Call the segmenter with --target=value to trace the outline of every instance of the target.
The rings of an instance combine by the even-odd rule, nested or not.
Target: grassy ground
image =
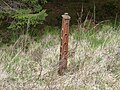
[[[54,30],[56,32],[49,31],[44,34],[41,39],[40,39],[36,41],[32,39],[27,35],[23,35],[18,39],[14,45],[9,46],[9,47],[4,45],[0,50],[0,90],[119,90],[120,88],[120,27],[113,27],[109,25],[104,24],[99,29],[98,27],[96,32],[93,31],[96,29],[92,28],[87,32],[85,31],[90,29],[82,28],[81,28],[79,32],[76,27],[77,26],[72,26],[70,30],[71,30],[69,38],[69,49],[68,68],[63,76],[59,76],[57,73],[58,69],[59,56],[60,52],[60,36],[59,38],[60,33]],[[58,28],[53,28],[56,29]]]

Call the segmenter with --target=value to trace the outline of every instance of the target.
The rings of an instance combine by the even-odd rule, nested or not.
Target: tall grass
[[[35,41],[28,35],[23,35],[18,39],[14,45],[9,46],[5,46],[2,48],[0,48],[0,90],[119,90],[120,86],[120,34],[119,29],[120,31],[120,27],[115,27],[115,28],[110,25],[103,24],[98,29],[96,33],[95,29],[91,29],[93,28],[88,29],[88,32],[84,31],[85,28],[81,28],[79,32],[76,26],[71,27],[70,31],[69,40],[69,49],[68,68],[64,75],[60,76],[57,74],[58,68],[60,49],[60,34],[58,28],[47,27],[46,29],[47,29],[45,33],[41,39],[37,41]],[[56,31],[54,30],[52,29],[56,29]]]

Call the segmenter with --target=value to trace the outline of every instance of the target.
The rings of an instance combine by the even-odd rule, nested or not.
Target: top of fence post
[[[67,14],[69,13],[64,13],[64,15],[62,15],[63,18],[67,20],[70,20],[72,18]]]

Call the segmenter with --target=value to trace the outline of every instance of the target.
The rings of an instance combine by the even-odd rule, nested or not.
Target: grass
[[[120,86],[120,52],[120,27],[115,27],[115,28],[108,24],[108,25],[103,24],[99,29],[97,32],[92,31],[92,29],[86,32],[85,32],[82,27],[79,32],[76,27],[77,26],[72,26],[70,30],[69,43],[69,49],[68,68],[64,75],[59,77],[58,73],[57,75],[60,50],[60,33],[58,29],[59,28],[46,27],[47,30],[40,40],[35,41],[27,35],[23,35],[16,41],[14,45],[6,46],[0,48],[0,90],[119,90]],[[55,28],[54,32],[51,31]]]

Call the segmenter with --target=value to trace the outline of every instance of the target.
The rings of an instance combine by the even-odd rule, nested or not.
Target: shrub
[[[4,0],[2,0],[0,3],[1,3],[0,10],[0,22],[1,24],[5,23],[3,24],[7,23],[7,27],[12,30],[19,30],[23,29],[22,30],[28,26],[30,27],[28,28],[32,27],[36,27],[39,24],[44,23],[42,22],[46,19],[45,18],[47,15],[45,10],[42,10],[42,6],[38,4],[38,0],[9,0],[11,1],[7,0],[2,1]],[[45,2],[46,2],[46,0],[42,0]]]

